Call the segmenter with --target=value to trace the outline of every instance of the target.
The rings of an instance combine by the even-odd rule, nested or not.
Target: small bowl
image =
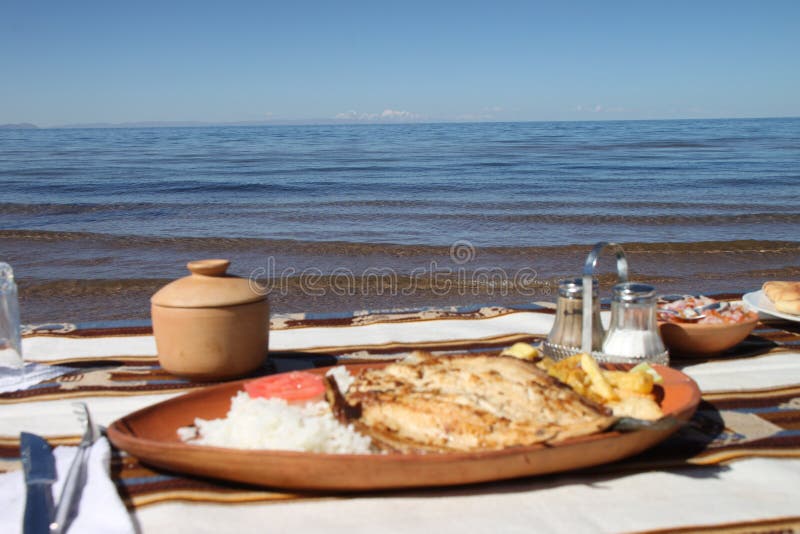
[[[733,347],[745,339],[753,331],[759,319],[756,317],[742,322],[717,324],[669,322],[659,322],[659,328],[662,339],[671,355],[712,355],[721,353]]]

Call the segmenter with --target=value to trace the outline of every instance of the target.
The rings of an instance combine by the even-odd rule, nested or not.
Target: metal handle
[[[50,534],[61,534],[65,532],[70,519],[70,515],[74,515],[76,503],[80,496],[81,486],[85,485],[88,474],[86,473],[90,450],[90,445],[86,445],[81,443],[71,464],[64,483],[60,497],[53,516],[53,520],[49,526],[49,530]]]
[[[608,247],[614,250],[617,263],[617,274],[619,283],[623,283],[628,281],[628,266],[626,257],[624,251],[621,246],[615,243],[605,242],[598,242],[593,248],[587,257],[584,267],[582,284],[584,289],[583,293],[582,334],[582,339],[581,350],[588,353],[592,352],[592,334],[593,330],[592,319],[593,297],[591,290],[587,291],[585,289],[592,287],[594,273],[599,256],[602,250]]]
[[[71,522],[77,514],[77,510],[84,487],[88,481],[88,465],[93,445],[99,436],[99,430],[92,420],[88,407],[84,402],[73,403],[73,408],[80,421],[85,424],[85,430],[81,441],[68,471],[58,503],[56,507],[53,520],[49,527],[51,534],[62,534],[68,530]]]

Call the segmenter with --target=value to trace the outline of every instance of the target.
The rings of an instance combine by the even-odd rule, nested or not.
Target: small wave
[[[124,249],[141,247],[150,249],[161,248],[251,252],[255,250],[265,250],[274,253],[332,256],[365,256],[375,254],[405,256],[433,256],[450,254],[450,246],[415,244],[399,244],[382,242],[308,241],[285,239],[206,237],[157,237],[130,235],[118,235],[83,232],[32,230],[0,230],[0,243],[12,240],[34,242],[84,242]],[[679,252],[729,253],[734,252],[800,252],[800,242],[793,241],[732,240],[727,241],[669,242],[633,242],[625,243],[626,252],[652,252],[667,254]],[[493,246],[479,247],[482,252],[505,255],[535,257],[540,253],[550,255],[555,251],[567,252],[586,251],[589,245],[577,243],[569,244],[542,246]]]
[[[207,202],[202,205],[214,210],[224,205],[228,216],[234,216],[238,212],[248,213],[259,212],[263,213],[313,209],[317,211],[393,208],[413,216],[415,209],[429,209],[441,212],[452,211],[470,212],[478,216],[500,212],[508,216],[539,217],[543,214],[557,215],[567,210],[600,216],[616,213],[632,215],[642,211],[659,212],[656,216],[678,215],[688,217],[704,213],[725,216],[736,216],[742,214],[743,207],[737,203],[711,202],[696,202],[588,200],[567,208],[562,200],[519,200],[509,199],[501,201],[485,199],[478,201],[469,198],[433,199],[401,199],[368,197],[363,199],[327,200],[323,198],[311,200],[285,199],[274,202]],[[198,203],[187,201],[182,202],[166,201],[162,202],[109,202],[45,203],[0,202],[0,214],[25,215],[48,215],[113,212],[132,213],[154,210],[168,212],[197,211]],[[746,205],[746,213],[758,217],[774,214],[794,214],[798,207],[793,203],[755,202]],[[459,217],[468,217],[472,214],[460,213]]]
[[[266,184],[258,182],[219,182],[221,181],[209,182],[203,181],[201,182],[182,182],[160,183],[158,189],[165,193],[200,193],[206,194],[223,193],[244,193],[263,192],[267,191],[276,193],[283,192],[303,191],[305,187],[288,184]]]
[[[23,168],[17,169],[0,169],[0,177],[7,178],[15,178],[19,177],[32,178],[47,177],[48,179],[56,177],[60,177],[74,175],[82,170],[77,166],[75,167],[40,167],[28,169]]]
[[[706,142],[670,141],[646,141],[626,143],[590,144],[569,146],[565,148],[570,151],[590,151],[597,152],[608,151],[647,150],[654,149],[658,150],[663,149],[699,149],[716,148],[720,145],[714,143]]]

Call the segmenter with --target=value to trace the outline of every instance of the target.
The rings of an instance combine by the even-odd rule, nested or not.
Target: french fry
[[[617,399],[618,397],[611,386],[605,378],[598,364],[589,354],[583,353],[581,356],[581,366],[591,380],[592,383],[591,388],[595,390],[601,397],[609,401]]]
[[[554,361],[546,357],[538,361],[537,365],[558,380],[570,387],[576,392],[590,400],[606,406],[618,416],[628,416],[643,419],[657,419],[661,417],[661,410],[652,395],[655,379],[646,366],[640,366],[629,371],[619,371],[603,370],[589,354],[577,354],[559,361]]]
[[[523,360],[532,361],[538,359],[540,355],[538,349],[527,343],[519,342],[500,352],[500,356],[511,356]]]
[[[651,394],[653,387],[653,376],[646,372],[641,371],[633,372],[611,371],[603,371],[604,376],[611,386],[617,389],[622,389],[631,391],[640,394]]]
[[[548,372],[552,367],[556,365],[556,362],[549,357],[545,356],[538,361],[537,364],[538,367]]]
[[[557,363],[560,365],[566,367],[581,367],[581,359],[584,354],[576,354],[562,360]]]

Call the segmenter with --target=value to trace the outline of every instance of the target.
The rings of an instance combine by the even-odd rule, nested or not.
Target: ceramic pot
[[[221,259],[192,261],[186,265],[192,274],[171,283],[160,289],[151,299],[151,314],[159,361],[163,369],[173,374],[195,380],[215,380],[232,378],[245,375],[261,366],[267,357],[269,321],[269,306],[266,296],[254,291],[249,280],[226,274],[230,261]]]

